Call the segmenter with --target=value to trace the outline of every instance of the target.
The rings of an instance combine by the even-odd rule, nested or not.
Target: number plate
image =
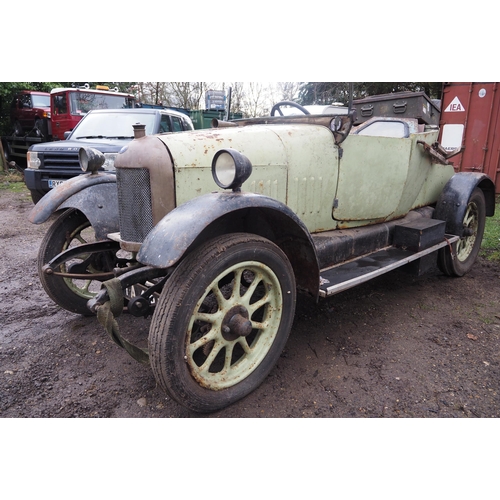
[[[63,183],[65,181],[63,180],[54,180],[50,179],[49,178],[48,183],[49,188],[53,188]]]

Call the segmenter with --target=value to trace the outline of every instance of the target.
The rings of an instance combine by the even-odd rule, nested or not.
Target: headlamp
[[[212,173],[214,180],[218,186],[224,189],[231,189],[234,191],[240,191],[243,183],[248,179],[252,172],[252,165],[249,159],[239,152],[230,148],[219,150],[215,155],[212,161]]]
[[[79,151],[78,156],[81,169],[85,172],[90,172],[95,173],[104,163],[106,159],[103,153],[93,148],[80,148]]]

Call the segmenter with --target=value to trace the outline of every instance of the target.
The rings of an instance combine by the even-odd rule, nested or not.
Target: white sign
[[[458,98],[458,97],[459,96],[455,97],[444,111],[445,112],[464,112],[465,110],[464,106],[462,104]]]
[[[463,139],[464,128],[464,124],[445,124],[442,131],[441,146],[447,151],[455,150],[456,149],[461,148]]]

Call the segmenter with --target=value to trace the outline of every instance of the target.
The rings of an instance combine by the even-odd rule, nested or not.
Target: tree
[[[279,96],[278,101],[282,100],[285,101],[296,101],[299,97],[300,93],[303,83],[301,82],[277,82],[277,89]]]
[[[437,99],[441,98],[442,83],[436,82],[407,82],[403,83],[399,82],[359,82],[353,84],[353,99],[360,99],[368,96],[405,91],[423,91],[432,99]],[[340,102],[347,104],[349,97],[349,83],[339,82],[309,82],[302,85],[299,95],[299,101],[302,105],[313,104],[330,104],[334,102]]]
[[[252,82],[233,82],[228,84],[224,84],[221,88],[231,87],[232,91],[231,112],[236,112],[241,113],[246,117],[252,117],[263,116],[269,113],[274,103],[284,100],[296,100],[298,93],[301,84],[296,82],[282,82],[274,83]]]
[[[187,109],[199,109],[204,106],[205,91],[212,87],[212,83],[202,82],[143,82],[135,84],[133,90],[139,102],[150,104],[161,104],[168,107],[175,107]]]

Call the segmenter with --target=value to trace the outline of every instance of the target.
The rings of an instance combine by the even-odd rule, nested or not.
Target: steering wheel
[[[273,106],[270,113],[271,116],[275,116],[275,113],[278,112],[280,116],[284,116],[282,110],[281,112],[281,107],[286,105],[294,107],[298,109],[304,113],[304,114],[309,115],[310,113],[307,109],[300,105],[292,101],[280,101]]]

